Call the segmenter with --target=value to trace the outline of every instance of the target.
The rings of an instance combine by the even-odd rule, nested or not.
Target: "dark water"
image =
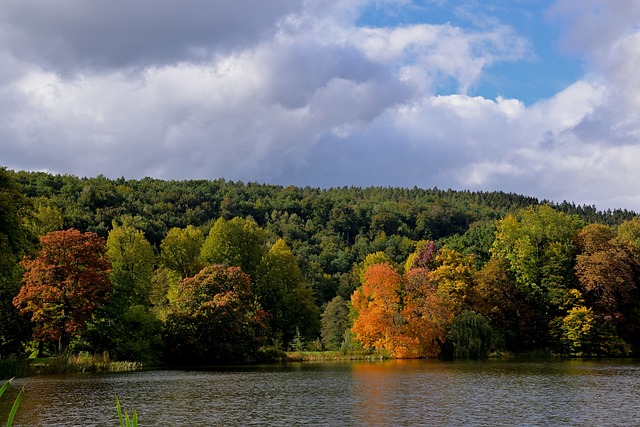
[[[131,410],[135,405],[142,426],[514,426],[640,426],[640,363],[633,361],[497,361],[475,362],[385,361],[384,362],[316,363],[220,369],[205,371],[150,371],[119,374],[83,374],[15,379],[12,392],[25,383],[27,390],[14,426],[116,426],[115,395],[119,396],[124,408]],[[9,399],[3,398],[0,407],[0,424],[4,423]]]

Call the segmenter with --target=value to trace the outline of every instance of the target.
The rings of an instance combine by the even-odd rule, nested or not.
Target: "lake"
[[[130,411],[135,406],[143,426],[468,426],[625,426],[640,425],[640,362],[628,360],[556,360],[453,362],[411,360],[405,361],[306,363],[184,371],[176,370],[157,370],[112,374],[87,374],[55,375],[16,379],[11,391],[15,396],[18,386],[27,385],[15,426],[116,426],[115,397],[119,396],[124,408]],[[10,399],[2,399],[0,424],[4,423]]]

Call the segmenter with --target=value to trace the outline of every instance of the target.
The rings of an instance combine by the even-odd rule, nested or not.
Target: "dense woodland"
[[[0,169],[0,355],[69,352],[108,353],[113,359],[177,363],[216,363],[268,359],[283,350],[375,350],[393,357],[485,357],[490,354],[542,351],[566,356],[626,356],[640,353],[640,220],[633,211],[605,211],[566,202],[555,204],[516,194],[412,188],[301,188],[217,180],[167,181],[148,178],[138,180],[90,178]]]

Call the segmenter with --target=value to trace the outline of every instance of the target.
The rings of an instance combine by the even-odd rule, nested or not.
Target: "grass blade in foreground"
[[[7,423],[7,427],[11,427],[14,418],[16,414],[20,404],[20,403],[25,389],[23,386],[15,400],[9,415]]]
[[[129,415],[125,410],[123,418],[123,413],[120,402],[116,395],[116,408],[120,425],[122,427],[138,427],[138,417],[135,408],[132,415],[131,419]]]

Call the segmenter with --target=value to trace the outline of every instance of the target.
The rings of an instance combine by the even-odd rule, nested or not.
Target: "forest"
[[[640,354],[640,218],[628,210],[602,211],[568,202],[558,203],[510,193],[376,187],[313,188],[213,180],[168,181],[146,178],[137,180],[80,177],[0,169],[0,358],[86,352],[151,364],[208,364],[271,360],[285,350],[373,351],[395,358],[483,358],[492,355],[534,353],[575,357],[632,356]]]

